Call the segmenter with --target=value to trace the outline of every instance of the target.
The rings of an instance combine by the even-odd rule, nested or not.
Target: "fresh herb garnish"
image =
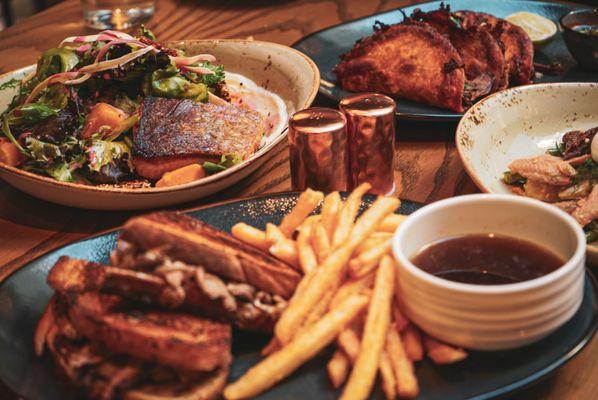
[[[20,80],[13,78],[1,84],[0,85],[0,91],[16,88],[19,86],[20,82]]]

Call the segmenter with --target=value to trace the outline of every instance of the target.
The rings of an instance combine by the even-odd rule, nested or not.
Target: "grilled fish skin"
[[[266,130],[265,120],[258,112],[230,105],[218,105],[211,103],[200,103],[185,99],[173,99],[150,97],[143,101],[139,126],[134,138],[134,147],[136,154],[145,157],[177,156],[186,155],[198,155],[206,157],[218,157],[224,154],[235,154],[245,159],[257,150],[263,134]]]
[[[339,82],[343,88],[354,91],[378,91],[391,95],[448,109],[459,112],[463,111],[462,102],[465,78],[462,59],[450,41],[429,25],[415,21],[408,21],[403,23],[380,28],[372,35],[357,42],[353,49],[341,57],[341,61],[335,69]]]

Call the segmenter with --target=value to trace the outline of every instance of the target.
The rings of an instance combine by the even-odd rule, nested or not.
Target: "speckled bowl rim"
[[[14,167],[0,162],[0,169],[12,175],[23,177],[59,187],[95,192],[116,193],[126,195],[149,194],[167,193],[186,190],[220,181],[249,166],[266,155],[277,145],[287,137],[288,125],[273,141],[260,149],[245,161],[221,172],[190,183],[160,188],[137,188],[102,187],[68,182],[63,182]],[[240,39],[199,39],[197,40],[178,40],[166,42],[175,45],[183,45],[228,43],[253,44],[277,47],[300,56],[311,69],[313,76],[310,93],[303,104],[299,104],[299,109],[307,107],[313,102],[319,90],[320,74],[318,69],[314,62],[302,52],[288,46],[271,42]],[[0,80],[33,67],[35,63],[0,75]]]
[[[573,87],[586,88],[590,90],[598,90],[598,83],[594,82],[558,82],[554,83],[533,84],[509,88],[495,93],[481,100],[468,109],[459,122],[455,132],[455,142],[457,150],[463,166],[468,175],[482,192],[487,193],[496,193],[491,191],[477,175],[469,160],[465,158],[466,149],[461,140],[466,133],[464,130],[464,125],[468,118],[472,118],[472,114],[475,114],[487,102],[500,95],[504,96],[506,92],[534,90],[541,90],[550,87]],[[587,245],[587,251],[598,258],[598,240]],[[513,193],[512,196],[518,196]]]

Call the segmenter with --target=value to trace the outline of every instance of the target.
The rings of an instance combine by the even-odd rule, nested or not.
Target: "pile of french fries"
[[[425,355],[438,365],[458,362],[468,356],[463,350],[440,342],[422,332],[404,316],[398,305],[395,287],[397,279],[395,262],[391,255],[390,242],[393,233],[405,217],[393,213],[401,204],[396,198],[379,197],[357,218],[363,197],[371,187],[367,183],[355,189],[343,203],[338,191],[326,195],[309,189],[302,193],[292,211],[284,217],[280,225],[268,224],[265,232],[243,223],[236,224],[232,230],[233,235],[245,242],[268,252],[303,272],[304,276],[276,325],[273,339],[263,350],[264,359],[247,371],[245,375],[225,388],[224,397],[229,400],[250,398],[264,392],[283,379],[330,344],[335,344],[336,349],[326,367],[332,385],[335,389],[345,385],[340,399],[366,399],[372,390],[379,372],[382,389],[387,399],[416,397],[419,392],[419,384],[414,372],[414,363],[423,359]],[[321,214],[311,215],[321,202]]]

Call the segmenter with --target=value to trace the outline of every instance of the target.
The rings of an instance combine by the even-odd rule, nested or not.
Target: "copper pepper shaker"
[[[310,188],[325,191],[343,191],[348,189],[347,185],[349,177],[348,172],[349,163],[346,127],[346,120],[343,114],[336,110],[325,108],[313,107],[296,112],[289,120],[289,129],[288,133],[292,184],[294,190],[304,190]]]
[[[390,194],[395,190],[394,181],[395,101],[387,96],[375,93],[363,93],[344,98],[340,103],[340,108],[347,120],[347,133],[349,146],[350,176],[348,189],[352,189],[364,182],[370,183],[372,187],[369,193],[378,194]]]

